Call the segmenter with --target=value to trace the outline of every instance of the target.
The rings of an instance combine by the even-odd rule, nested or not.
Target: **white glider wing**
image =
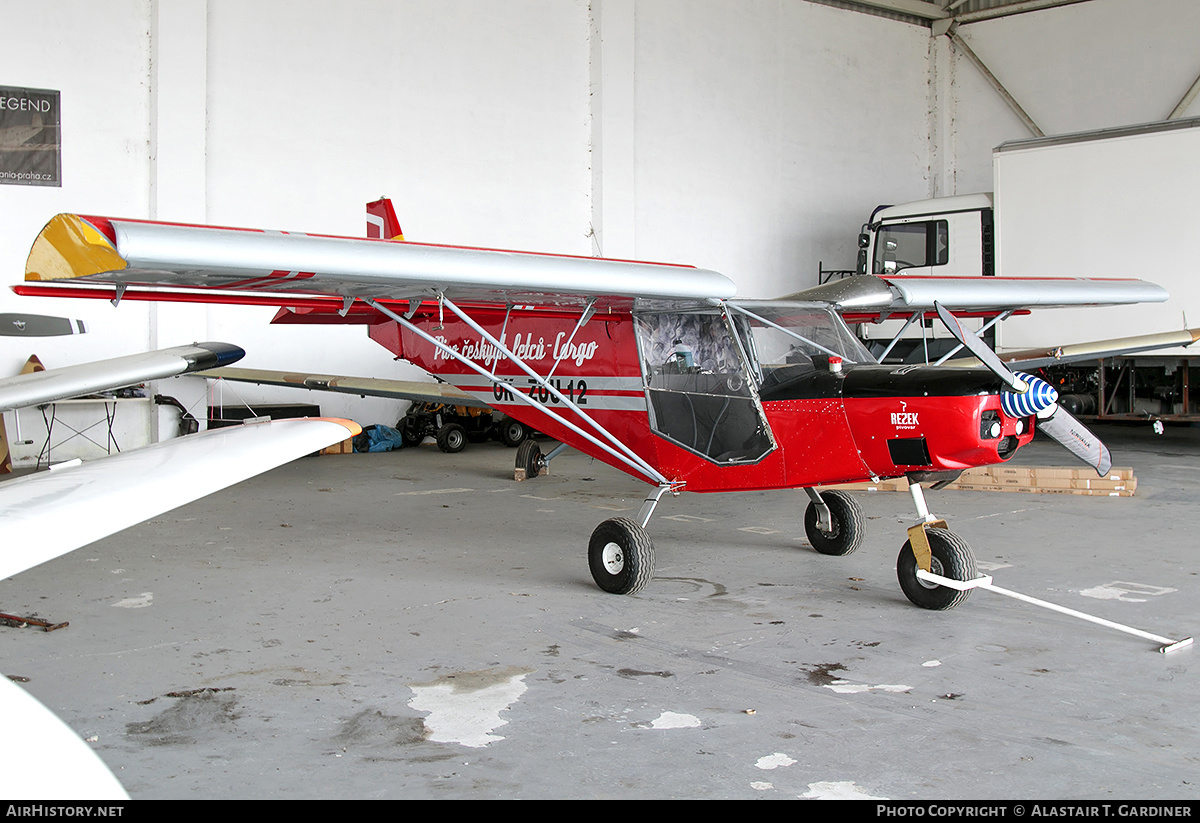
[[[245,353],[241,348],[225,343],[210,342],[176,347],[72,366],[46,370],[0,379],[0,412],[131,385],[225,365],[241,359]]]
[[[318,418],[273,421],[219,429],[162,442],[139,450],[0,482],[0,533],[5,537],[0,553],[0,579],[6,578],[179,506],[359,434],[361,428],[350,421]]]
[[[7,802],[30,800],[82,801],[129,800],[128,795],[109,769],[81,737],[41,703],[7,678],[0,674],[0,722],[6,741],[19,756],[9,757],[0,775],[0,793]]]

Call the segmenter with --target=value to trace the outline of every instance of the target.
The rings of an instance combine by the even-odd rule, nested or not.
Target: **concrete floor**
[[[950,613],[913,608],[898,589],[893,565],[914,509],[905,493],[861,493],[870,519],[866,545],[848,558],[817,556],[802,537],[802,492],[685,495],[664,501],[650,524],[658,555],[654,581],[633,598],[603,594],[591,582],[585,558],[586,537],[605,517],[635,513],[648,487],[571,451],[554,462],[550,476],[519,484],[511,479],[514,451],[489,443],[447,456],[430,445],[389,454],[310,457],[0,583],[0,610],[71,622],[63,631],[0,628],[0,666],[86,738],[135,798],[592,798],[1187,799],[1200,798],[1200,672],[1194,647],[1163,656],[1155,643],[981,591]],[[968,541],[998,585],[1175,639],[1200,632],[1198,558],[1200,429],[1172,428],[1165,435],[1108,426],[1097,429],[1113,448],[1116,466],[1134,466],[1140,485],[1134,498],[966,492],[929,493],[931,507]],[[1016,458],[1032,465],[1069,465],[1065,451],[1039,441]]]

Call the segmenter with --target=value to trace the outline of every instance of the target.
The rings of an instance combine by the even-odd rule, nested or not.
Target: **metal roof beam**
[[[954,19],[961,24],[965,24],[1028,12],[1036,11],[1088,1],[1089,0],[1018,0],[998,6],[975,11],[954,13]],[[949,6],[952,10],[963,4],[967,0],[961,0]]]
[[[1196,97],[1200,90],[1200,76],[1198,76],[1188,91],[1179,102],[1168,116],[1166,120],[1173,120],[1181,118]]]
[[[944,33],[950,40],[953,46],[957,50],[974,65],[1035,137],[1044,137],[1045,133],[1001,83],[956,31],[957,25],[952,23]],[[935,24],[934,33],[935,37],[940,33],[938,29],[942,27]]]
[[[929,20],[935,20],[947,18],[951,15],[939,5],[923,0],[852,0],[855,4],[913,16]]]

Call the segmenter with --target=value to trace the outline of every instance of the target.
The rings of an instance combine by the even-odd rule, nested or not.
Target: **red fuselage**
[[[1000,408],[1000,382],[986,370],[937,367],[898,367],[858,364],[836,373],[808,362],[776,371],[785,379],[757,381],[757,400],[750,392],[717,394],[705,389],[657,393],[645,367],[647,345],[631,313],[598,313],[576,331],[578,312],[474,305],[470,316],[570,401],[669,479],[697,492],[807,487],[926,472],[945,472],[1001,462],[1032,438],[1032,421],[1007,419]],[[523,423],[631,474],[637,474],[553,417],[513,396],[516,391],[532,397],[578,426],[581,418],[463,321],[426,304],[410,321],[448,348],[490,370],[512,388],[502,388],[394,320],[371,325],[370,337],[397,355],[477,397]],[[713,374],[695,365],[688,375],[671,376],[675,383],[712,384]]]

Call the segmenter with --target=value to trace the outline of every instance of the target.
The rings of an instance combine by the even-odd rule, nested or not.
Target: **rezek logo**
[[[891,422],[895,427],[903,429],[909,429],[916,428],[919,424],[917,412],[906,412],[907,405],[906,401],[900,401],[902,412],[891,412]]]

